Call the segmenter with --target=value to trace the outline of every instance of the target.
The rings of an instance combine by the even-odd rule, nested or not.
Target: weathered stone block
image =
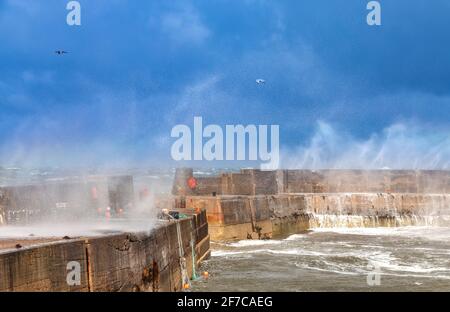
[[[70,242],[60,242],[44,244],[38,247],[32,247],[16,251],[12,251],[0,252],[0,291],[88,291],[88,282],[84,241],[72,241]],[[72,286],[67,283],[67,264],[72,261],[76,261],[80,263],[81,285],[76,285]]]

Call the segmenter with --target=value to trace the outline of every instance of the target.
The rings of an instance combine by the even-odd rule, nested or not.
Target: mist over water
[[[13,213],[20,214],[20,222],[16,224],[3,224],[5,216],[0,213],[0,240],[15,239],[35,240],[41,238],[53,238],[60,239],[64,237],[73,238],[127,232],[149,232],[160,223],[157,216],[161,209],[156,202],[156,196],[162,194],[169,194],[172,186],[172,170],[140,169],[68,169],[48,168],[42,169],[12,168],[3,168],[0,177],[0,186],[25,186],[20,192],[20,197],[24,199],[34,196],[38,196],[40,202],[31,203],[27,200],[22,206],[27,207],[32,207],[32,211],[27,213],[25,210],[15,209]],[[134,200],[133,204],[125,207],[124,211],[121,215],[106,216],[106,209],[111,204],[107,202],[107,197],[99,196],[94,208],[89,198],[92,194],[89,187],[85,186],[86,181],[93,181],[97,178],[120,176],[133,176]],[[39,217],[31,220],[23,215],[30,213],[33,217],[36,213]],[[57,188],[58,192],[49,191],[53,185],[64,185]],[[40,192],[45,193],[38,195],[32,189],[35,185]],[[108,189],[103,191],[108,197]],[[54,198],[56,193],[59,199]]]
[[[80,221],[66,221],[55,224],[54,222],[50,223],[40,223],[24,226],[11,225],[0,227],[0,239],[28,239],[32,240],[38,238],[58,238],[60,239],[66,236],[70,238],[76,238],[90,236],[98,236],[107,234],[111,234],[127,232],[150,232],[158,223],[157,218],[145,217],[139,219],[127,219],[112,221],[92,221],[94,220],[88,221],[84,220]]]
[[[450,130],[445,128],[440,129],[407,123],[396,123],[386,128],[380,133],[374,133],[368,138],[356,138],[349,133],[324,121],[318,121],[316,130],[308,142],[295,148],[288,148],[282,149],[281,163],[283,168],[318,169],[435,169],[450,170]]]
[[[406,121],[394,123],[377,132],[357,137],[342,124],[324,120],[318,120],[313,131],[300,142],[283,142],[283,134],[289,130],[280,125],[280,159],[280,167],[284,169],[401,169],[410,170],[427,169],[450,170],[450,128],[445,125],[433,125],[410,121]],[[130,168],[141,168],[149,162],[143,160],[126,159],[127,149],[113,151],[114,145],[108,137],[97,147],[75,150],[70,146],[60,145],[57,153],[53,147],[43,144],[36,148],[32,146],[24,152],[23,145],[20,149],[10,142],[0,143],[0,183],[4,182],[5,176],[12,173],[16,169],[28,168],[31,178],[35,179],[50,174],[55,170],[77,173],[107,171],[111,168],[122,168],[121,171],[126,171]],[[153,160],[151,165],[154,171],[170,172],[173,168],[181,165],[170,157],[170,130],[165,135],[159,133],[158,138],[166,142],[164,146],[155,146],[149,138],[147,146],[138,152],[141,157],[151,159],[154,155],[158,155],[158,160]],[[242,161],[195,162],[194,166],[204,167],[206,171],[216,168],[260,167],[258,162]],[[45,142],[52,137],[40,138],[36,141]],[[65,153],[70,154],[70,158],[65,157]],[[17,144],[22,141],[17,138]],[[193,166],[188,163],[183,166]]]

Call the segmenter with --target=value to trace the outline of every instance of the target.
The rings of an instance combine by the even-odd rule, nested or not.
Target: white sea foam
[[[404,227],[388,227],[366,228],[362,227],[352,228],[316,228],[312,230],[312,234],[317,233],[332,233],[352,235],[381,236],[388,236],[392,237],[397,236],[413,238],[417,238],[430,240],[437,241],[447,241],[450,236],[450,227],[421,226],[406,226]]]
[[[276,240],[242,240],[240,241],[226,244],[227,246],[232,247],[237,247],[235,248],[244,247],[256,246],[271,245],[276,245],[282,243],[282,241]]]
[[[283,249],[269,249],[264,249],[242,250],[236,251],[220,250],[216,250],[212,251],[212,255],[217,257],[224,256],[247,255],[264,253],[268,254],[281,255],[288,255],[311,256],[327,256],[330,254],[325,253],[308,250],[303,249],[299,248]]]
[[[297,289],[304,290],[312,288],[325,276],[331,283],[325,287],[336,290],[354,289],[352,285],[366,286],[366,279],[370,273],[377,272],[381,277],[381,286],[375,290],[389,290],[394,289],[417,290],[420,285],[420,290],[448,290],[450,278],[450,246],[448,238],[450,234],[450,228],[440,227],[425,227],[412,226],[397,228],[345,228],[315,229],[312,233],[292,235],[285,239],[270,242],[266,241],[245,241],[215,245],[218,250],[213,252],[214,260],[219,263],[228,261],[233,264],[231,271],[236,270],[236,277],[243,273],[242,268],[247,268],[250,264],[254,270],[259,270],[268,276],[285,276],[292,272],[292,278],[291,283],[296,285]],[[296,280],[302,273],[305,280]],[[309,285],[307,281],[311,281],[313,286]],[[243,266],[239,266],[242,260]]]
[[[246,252],[240,251],[232,251],[218,250],[214,250],[211,252],[211,256],[214,257],[220,257],[231,256],[236,255],[243,254]]]
[[[332,266],[327,268],[322,268],[308,265],[304,263],[295,263],[296,267],[303,269],[319,271],[332,273],[344,275],[352,275],[356,276],[359,275],[363,276],[367,274],[367,272],[361,272],[336,269],[338,268]],[[422,278],[439,279],[443,279],[450,280],[450,275],[434,275],[414,274],[405,274],[391,273],[383,272],[382,270],[378,273],[382,276],[386,276],[409,277]],[[421,271],[416,273],[422,273]],[[413,273],[417,272],[411,271]]]
[[[436,267],[429,264],[425,261],[421,260],[420,263],[403,263],[394,257],[389,253],[385,253],[387,254],[373,255],[368,257],[369,261],[376,264],[380,267],[381,271],[385,270],[398,272],[417,273],[425,273],[444,272],[448,272],[450,275],[450,269],[442,267]]]
[[[345,275],[361,275],[361,273],[346,271],[337,270],[320,268],[319,267],[309,266],[302,263],[295,263],[296,267],[304,269],[320,271],[324,272],[328,272],[333,273]]]
[[[347,227],[337,227],[335,228],[315,228],[311,229],[313,233],[329,233],[329,232],[341,234],[362,235],[369,235],[373,236],[386,235],[394,235],[399,233],[399,228],[379,227],[375,228],[355,227],[351,228]]]
[[[291,235],[285,239],[283,240],[288,241],[293,241],[302,239],[306,238],[306,235],[308,234],[295,234]]]
[[[422,278],[439,279],[443,279],[450,280],[450,275],[428,275],[410,274],[401,274],[389,273],[385,273],[381,272],[380,275],[392,276],[403,277],[409,277]]]

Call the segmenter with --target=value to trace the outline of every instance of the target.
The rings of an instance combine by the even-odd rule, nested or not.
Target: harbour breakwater
[[[87,237],[59,239],[52,237],[12,237],[0,239],[0,291],[74,291],[78,292],[119,291],[179,291],[189,285],[189,280],[196,275],[196,270],[203,259],[209,257],[209,237],[205,228],[206,216],[202,214],[192,214],[189,218],[173,221],[160,221],[156,227],[150,231],[113,233]],[[72,283],[69,279],[72,269],[78,269],[79,283]],[[17,244],[21,245],[19,250]]]
[[[313,228],[342,227],[367,227],[421,225],[450,225],[450,171],[425,171],[377,170],[373,171],[355,170],[325,170],[321,171],[289,170],[265,171],[246,169],[236,173],[227,173],[211,177],[194,177],[192,169],[179,169],[176,174],[173,189],[173,207],[184,208],[206,209],[207,213],[210,233],[213,240],[243,239],[252,238],[267,238],[303,232]],[[195,187],[190,187],[186,181],[193,177],[196,181]]]
[[[85,292],[108,291],[179,291],[189,287],[191,279],[196,277],[196,271],[202,261],[210,256],[209,238],[206,211],[185,209],[181,212],[158,206],[160,218],[148,216],[155,207],[145,194],[135,196],[132,176],[119,177],[98,177],[86,179],[66,179],[30,185],[0,187],[0,291],[70,291]],[[133,215],[134,205],[147,212],[142,216]],[[161,209],[167,209],[161,216]]]

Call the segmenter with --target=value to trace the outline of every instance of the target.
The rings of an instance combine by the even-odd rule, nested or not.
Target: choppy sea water
[[[318,229],[306,234],[296,234],[285,239],[264,241],[250,240],[228,243],[212,243],[212,258],[205,262],[201,269],[209,272],[209,279],[199,279],[193,282],[193,291],[450,291],[450,227],[401,227],[399,228],[340,228]]]

